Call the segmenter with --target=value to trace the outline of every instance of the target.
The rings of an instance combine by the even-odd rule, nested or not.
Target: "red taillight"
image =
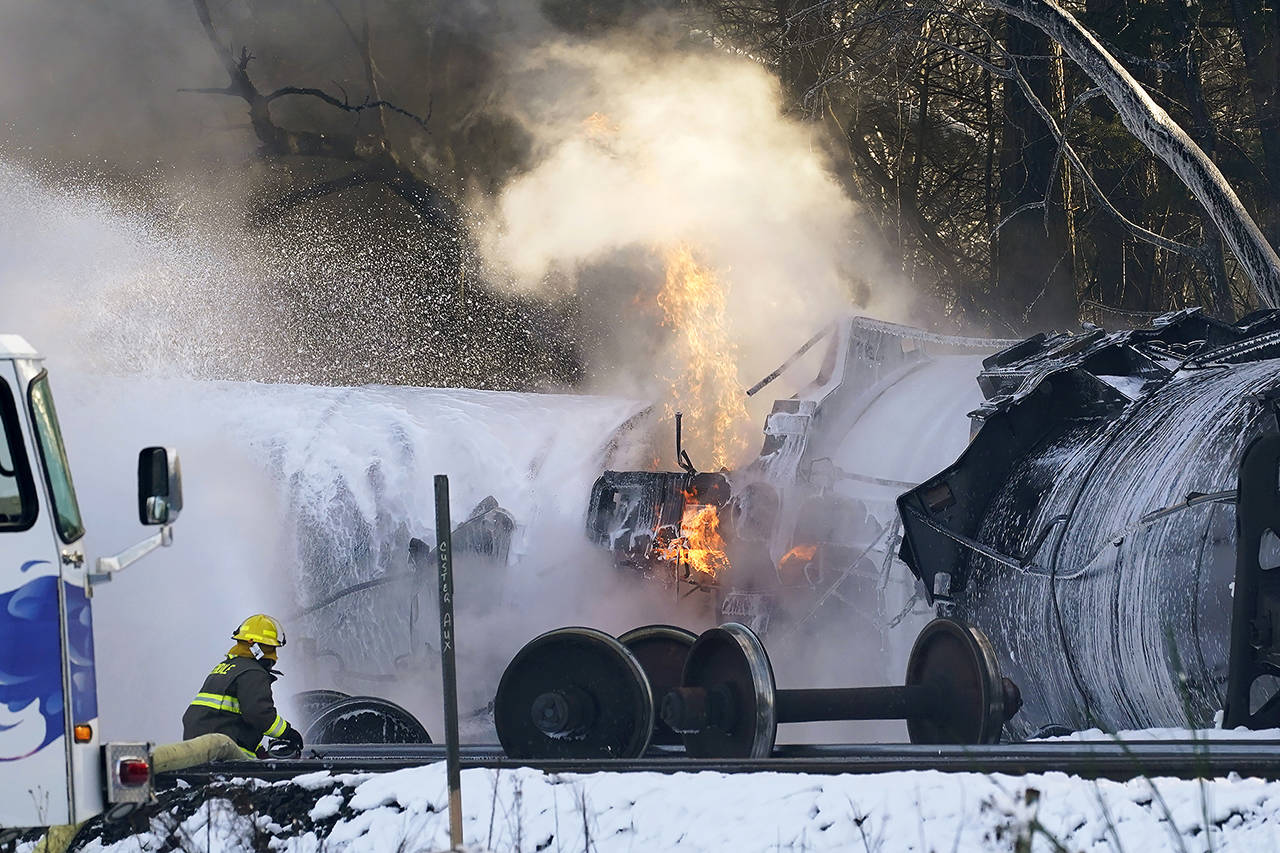
[[[117,776],[121,785],[129,787],[136,787],[144,785],[150,780],[150,770],[147,760],[135,759],[124,759],[119,762],[117,768]]]

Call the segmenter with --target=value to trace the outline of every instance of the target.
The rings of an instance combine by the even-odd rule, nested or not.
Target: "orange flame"
[[[683,510],[681,524],[681,536],[655,551],[660,558],[679,563],[706,579],[715,580],[730,564],[725,552],[725,543],[719,532],[720,522],[717,508],[713,505],[687,502]]]
[[[730,466],[747,446],[745,397],[737,375],[737,349],[729,335],[727,316],[727,286],[710,270],[699,265],[688,246],[679,246],[665,252],[666,269],[664,285],[656,300],[664,313],[663,325],[674,330],[675,351],[671,354],[680,368],[677,375],[671,379],[672,405],[668,406],[667,417],[673,419],[676,408],[685,412],[686,444],[694,446],[694,454],[710,452],[712,469]]]
[[[793,568],[798,569],[813,559],[817,551],[817,545],[797,545],[784,555],[780,561],[779,565],[782,570],[787,571]]]

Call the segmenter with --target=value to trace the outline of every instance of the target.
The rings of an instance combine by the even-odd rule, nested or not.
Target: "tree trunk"
[[[1264,171],[1268,185],[1260,191],[1261,216],[1267,237],[1275,246],[1280,238],[1280,101],[1280,24],[1277,20],[1277,11],[1265,8],[1261,0],[1231,0],[1230,5],[1243,50],[1245,66],[1258,124]]]
[[[1058,146],[1054,137],[1016,83],[1007,80],[1004,87],[1005,124],[999,160],[999,197],[1002,226],[996,237],[996,288],[1006,316],[1018,318],[1030,329],[1075,326],[1077,310],[1071,252],[1064,209],[1056,200],[1055,188],[1049,185]],[[1013,56],[1046,57],[1050,54],[1049,38],[1037,28],[1014,18],[1007,19],[1006,47]],[[1030,59],[1019,65],[1023,75],[1039,99],[1047,105],[1056,101],[1049,59]]]
[[[1113,217],[1096,210],[1090,227],[1097,258],[1093,267],[1093,279],[1100,302],[1114,310],[1147,311],[1154,303],[1154,252],[1148,244],[1133,239],[1128,229]],[[1090,28],[1109,43],[1138,53],[1145,52],[1151,32],[1140,28],[1129,13],[1126,0],[1087,0],[1083,19]],[[1143,207],[1142,199],[1150,188],[1146,169],[1134,167],[1128,156],[1116,157],[1099,157],[1091,170],[1095,180],[1111,202],[1127,213]],[[1089,111],[1098,125],[1113,125],[1116,120],[1115,110],[1103,100],[1092,100]],[[1134,73],[1140,84],[1152,85],[1151,72],[1138,69]]]
[[[1181,76],[1187,106],[1193,121],[1191,135],[1210,158],[1214,158],[1218,142],[1217,133],[1205,99],[1198,53],[1195,47],[1195,28],[1189,12],[1189,0],[1167,0],[1171,31],[1179,46],[1181,57]],[[1223,319],[1232,320],[1235,314],[1232,297],[1226,273],[1221,240],[1208,216],[1202,210],[1200,230],[1209,252],[1208,262],[1213,314]],[[1275,234],[1268,230],[1263,230],[1270,243],[1275,246]]]
[[[1280,259],[1214,163],[1121,65],[1076,19],[1052,0],[982,0],[986,5],[1006,12],[1041,29],[1061,45],[1065,53],[1085,72],[1112,102],[1127,129],[1178,176],[1205,209],[1253,285],[1261,303],[1269,307],[1280,305]]]

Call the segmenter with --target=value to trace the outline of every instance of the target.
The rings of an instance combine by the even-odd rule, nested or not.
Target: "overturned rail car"
[[[715,601],[716,621],[739,620],[760,633],[792,628],[824,614],[882,637],[889,624],[913,613],[914,582],[895,559],[899,529],[894,499],[961,451],[969,438],[963,415],[982,401],[973,379],[985,358],[1014,342],[946,336],[853,315],[838,320],[748,393],[758,391],[786,370],[798,371],[795,360],[820,342],[824,347],[818,373],[790,397],[776,400],[764,424],[764,442],[757,459],[734,471],[697,472],[686,456],[683,472],[607,471],[593,485],[586,518],[587,538],[612,552],[616,564],[674,585],[683,592],[708,591]],[[713,541],[697,541],[709,514],[715,520]],[[709,550],[724,552],[711,561],[696,552]],[[888,667],[898,675],[898,661]]]
[[[1002,670],[1021,686],[1025,706],[1006,728],[1014,738],[1094,726],[1109,730],[1210,724],[1220,710],[1227,726],[1280,726],[1280,375],[1280,312],[1264,310],[1229,326],[1193,309],[1163,316],[1149,329],[1108,333],[1092,327],[1079,334],[1038,335],[986,358],[977,379],[986,401],[971,414],[973,438],[956,461],[897,499],[904,534],[900,554],[938,610],[974,623],[992,639]]]

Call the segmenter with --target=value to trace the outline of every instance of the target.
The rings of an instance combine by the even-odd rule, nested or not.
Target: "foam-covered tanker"
[[[587,537],[612,552],[617,564],[674,584],[681,592],[709,591],[717,603],[716,619],[741,621],[763,634],[773,622],[796,626],[822,611],[837,615],[842,624],[881,635],[896,615],[899,621],[912,610],[913,582],[895,559],[898,529],[894,498],[961,451],[969,435],[961,416],[982,400],[973,381],[984,357],[1013,342],[945,336],[861,317],[846,317],[834,323],[748,393],[754,393],[787,370],[800,371],[804,353],[822,343],[816,376],[789,398],[776,400],[764,424],[764,442],[759,456],[740,470],[698,473],[686,455],[679,472],[607,471],[593,485],[587,515]],[[715,556],[697,563],[698,536],[708,507],[715,513]],[[927,419],[916,417],[925,405],[935,414]]]
[[[1280,625],[1280,537],[1278,402],[1280,398],[1280,311],[1259,312],[1232,326],[1190,310],[1161,317],[1150,329],[1109,333],[1091,327],[1078,334],[1038,335],[985,359],[978,381],[987,401],[971,414],[973,438],[956,462],[898,498],[904,533],[901,555],[939,610],[974,623],[991,638],[1003,671],[1021,687],[1025,705],[1007,729],[1016,738],[1056,729],[1207,725],[1224,708],[1226,725],[1273,726],[1280,723]]]

